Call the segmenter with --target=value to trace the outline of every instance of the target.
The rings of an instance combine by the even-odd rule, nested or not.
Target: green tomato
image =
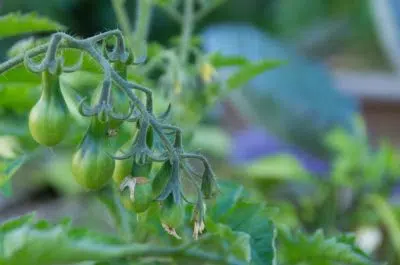
[[[169,160],[165,161],[162,166],[157,173],[152,181],[152,187],[153,195],[154,197],[158,197],[162,192],[167,184],[170,178],[172,170],[172,166]]]
[[[116,160],[115,162],[115,166],[114,171],[112,177],[115,183],[117,184],[121,184],[121,183],[125,178],[126,177],[130,175],[132,167],[133,159],[134,158],[127,158],[129,159],[120,160]],[[116,155],[121,155],[123,154],[117,151]]]
[[[96,190],[101,188],[106,185],[113,175],[115,164],[114,160],[107,154],[107,145],[105,135],[105,130],[103,126],[99,125],[96,117],[93,117],[91,124],[78,149],[73,156],[72,165],[72,172],[77,182],[86,189],[91,190]]]
[[[150,206],[153,201],[151,187],[150,183],[143,183],[141,184],[137,184],[135,187],[134,196],[134,200],[132,201],[127,193],[122,194],[121,198],[122,204],[123,202],[124,207],[137,213],[141,213],[146,211]]]
[[[55,146],[63,140],[68,132],[70,123],[70,114],[66,103],[60,89],[59,80],[59,76],[50,74],[50,73],[46,71],[42,73],[42,93],[39,100],[29,113],[29,129],[34,140],[43,145],[48,146]]]
[[[152,163],[148,163],[143,165],[140,165],[133,161],[133,159],[127,159],[134,162],[130,165],[131,169],[130,175],[133,177],[138,179],[138,181],[144,181],[147,183],[137,183],[135,187],[134,196],[134,201],[130,200],[129,196],[124,195],[122,200],[125,207],[138,213],[145,212],[153,201],[154,197],[153,198],[152,186],[149,181],[148,177],[150,173]],[[117,178],[121,182],[125,178]]]
[[[147,184],[141,184],[136,186],[135,193],[135,199],[133,203],[133,208],[135,212],[140,213],[146,211],[149,207],[150,205],[153,201],[152,192],[150,183],[145,183]]]
[[[184,221],[185,213],[184,205],[181,203],[177,204],[173,202],[171,197],[168,197],[163,203],[160,213],[160,219],[161,223],[166,225],[172,228],[178,228],[182,226]]]
[[[122,160],[115,160],[115,168],[112,177],[115,183],[119,185],[124,179],[126,177],[130,175],[131,175],[132,168],[133,162],[133,157],[132,157]],[[117,156],[121,156],[125,154],[124,150],[129,150],[133,142],[132,138],[131,140],[127,141],[115,154]]]
[[[146,163],[142,165],[138,164],[137,163],[133,161],[131,171],[131,175],[134,177],[143,177],[148,178],[150,174],[152,166],[152,163]]]

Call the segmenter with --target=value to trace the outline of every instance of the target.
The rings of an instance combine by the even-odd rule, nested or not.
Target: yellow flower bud
[[[212,79],[216,72],[215,68],[209,63],[203,63],[200,68],[200,71],[201,77],[205,83],[209,83],[213,80]]]

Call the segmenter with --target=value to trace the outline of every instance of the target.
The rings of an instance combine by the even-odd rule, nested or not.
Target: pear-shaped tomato
[[[127,193],[122,194],[122,199],[124,206],[128,209],[135,211],[136,213],[140,213],[146,211],[150,205],[154,200],[151,183],[148,177],[150,173],[151,169],[151,162],[143,165],[137,164],[134,160],[131,165],[131,169],[130,176],[137,180],[134,191],[134,196],[133,201]]]
[[[163,201],[160,213],[160,219],[161,223],[169,227],[169,228],[173,228],[176,229],[183,225],[185,215],[185,211],[184,206],[182,203],[174,203],[173,199],[171,194],[167,199]]]
[[[70,116],[67,105],[60,90],[59,77],[56,73],[55,75],[49,73],[47,70],[42,73],[42,93],[39,100],[29,113],[29,127],[32,137],[39,143],[46,146],[54,146],[61,142],[64,138],[69,129],[70,121]]]
[[[152,181],[152,187],[153,195],[154,197],[158,197],[162,192],[167,184],[171,176],[172,170],[172,166],[169,160],[165,161],[155,176]]]
[[[77,150],[73,156],[72,167],[72,172],[76,181],[86,189],[94,190],[99,189],[106,185],[111,178],[113,174],[115,164],[114,160],[107,153],[106,130],[106,126],[98,121],[96,115],[91,119],[91,124]]]
[[[136,185],[135,192],[135,198],[133,202],[132,203],[132,209],[137,213],[141,213],[147,210],[152,202],[153,202],[152,192],[150,183],[143,183],[145,184],[140,184]]]

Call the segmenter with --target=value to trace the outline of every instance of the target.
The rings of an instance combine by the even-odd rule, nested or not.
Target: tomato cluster
[[[83,105],[83,100],[79,106],[79,112],[90,119],[89,125],[72,157],[72,172],[75,180],[86,190],[98,190],[106,186],[112,178],[115,185],[121,187],[120,198],[125,207],[137,213],[144,213],[153,203],[160,206],[160,220],[166,230],[170,233],[176,235],[175,229],[182,225],[185,212],[183,203],[181,199],[180,174],[180,165],[179,157],[172,159],[166,150],[162,150],[160,158],[154,158],[155,140],[153,133],[153,127],[148,120],[135,114],[130,100],[125,93],[130,93],[111,82],[105,82],[93,93],[92,100],[93,107]],[[42,90],[40,98],[29,114],[29,128],[32,136],[39,144],[50,147],[54,146],[62,142],[68,134],[72,119],[60,85],[60,76],[63,70],[63,64],[58,64],[57,69],[45,68],[42,72]],[[109,143],[110,131],[117,131],[125,121],[136,122],[137,135],[129,140],[112,156]],[[112,67],[121,77],[126,79],[127,73],[126,64],[119,61],[113,61]],[[183,152],[181,145],[181,138],[180,134],[176,133],[174,146],[178,152]],[[206,194],[210,194],[210,187],[202,183],[201,190]],[[152,169],[155,161],[163,163],[158,171]],[[127,186],[129,190],[129,195],[124,191]],[[163,120],[167,114],[158,120]]]

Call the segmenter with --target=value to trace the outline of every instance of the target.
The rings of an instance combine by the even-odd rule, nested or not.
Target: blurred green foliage
[[[326,138],[334,157],[331,172],[326,176],[316,176],[308,172],[292,157],[285,154],[264,158],[251,164],[240,166],[226,165],[226,156],[231,144],[228,136],[218,128],[208,125],[198,125],[206,110],[232,88],[237,88],[264,71],[278,66],[278,62],[266,60],[255,64],[241,57],[226,58],[216,54],[200,58],[216,68],[237,65],[243,67],[229,79],[227,90],[214,83],[197,94],[179,94],[176,98],[179,115],[175,117],[192,135],[186,144],[205,150],[214,158],[219,174],[244,185],[246,189],[229,181],[221,181],[221,195],[210,203],[206,225],[213,236],[192,244],[189,213],[183,230],[183,247],[156,225],[158,218],[157,209],[144,215],[136,215],[123,210],[121,203],[108,189],[96,195],[107,206],[120,238],[110,238],[96,232],[72,228],[69,221],[54,226],[27,216],[5,223],[0,228],[0,264],[52,264],[62,262],[98,261],[113,260],[104,264],[121,264],[121,258],[128,256],[152,256],[155,250],[169,252],[178,264],[188,264],[184,258],[210,257],[223,264],[227,260],[233,264],[274,264],[276,236],[279,264],[373,264],[356,244],[357,236],[340,232],[357,231],[366,225],[388,231],[383,242],[372,253],[376,259],[389,261],[395,264],[399,262],[399,208],[391,202],[393,186],[397,183],[400,171],[398,164],[400,154],[389,143],[382,143],[376,148],[371,147],[362,120],[358,119],[354,124],[354,135],[339,128],[331,132]],[[365,1],[297,1],[294,6],[292,1],[250,1],[230,0],[211,15],[201,25],[227,19],[252,21],[282,37],[296,38],[300,29],[305,29],[321,19],[345,19],[361,35],[372,36],[371,28],[356,18],[363,18],[368,21]],[[39,94],[40,79],[18,67],[0,76],[1,135],[14,136],[27,153],[38,147],[32,141],[26,126],[26,114]],[[94,7],[91,1],[14,1],[5,2],[1,10],[5,13],[14,10],[28,11],[35,10],[68,26],[75,35],[84,36],[116,25],[109,1],[98,1]],[[69,171],[71,147],[87,123],[76,117],[78,126],[67,141],[57,148],[57,155],[44,156],[41,149],[32,155],[32,163],[45,161],[38,172],[21,169],[23,178],[29,172],[29,177],[54,186],[64,194],[75,194],[82,191],[73,183]],[[92,64],[89,58],[84,58],[82,71],[62,77],[64,90],[72,91],[68,96],[70,105],[75,106],[79,98],[78,94],[84,95],[100,79],[98,67]],[[173,23],[165,23],[167,16],[157,12],[151,39],[165,44],[167,38],[174,34],[177,29]],[[0,186],[8,181],[26,158],[20,151],[1,160]],[[26,19],[40,31],[61,29],[59,25],[32,15],[22,17],[14,15],[19,22],[15,32],[24,33]],[[141,69],[134,67],[129,71],[129,78],[138,82],[158,86],[145,67]],[[21,41],[8,52],[11,56],[38,45],[43,39]],[[192,81],[199,77],[196,64],[178,66],[184,77]],[[153,59],[169,48],[158,44],[149,49]],[[64,56],[72,62],[76,55],[73,51],[65,51]],[[166,102],[161,100],[156,104],[158,109],[164,109]],[[10,194],[9,186],[2,186],[3,193]],[[314,230],[323,228],[327,236]],[[392,250],[397,256],[385,255]],[[163,92],[155,90],[156,98]],[[135,10],[130,2],[127,9]],[[0,144],[1,149],[11,149]],[[88,17],[97,18],[88,22]],[[205,144],[205,139],[213,139]],[[193,210],[189,204],[187,211]]]

